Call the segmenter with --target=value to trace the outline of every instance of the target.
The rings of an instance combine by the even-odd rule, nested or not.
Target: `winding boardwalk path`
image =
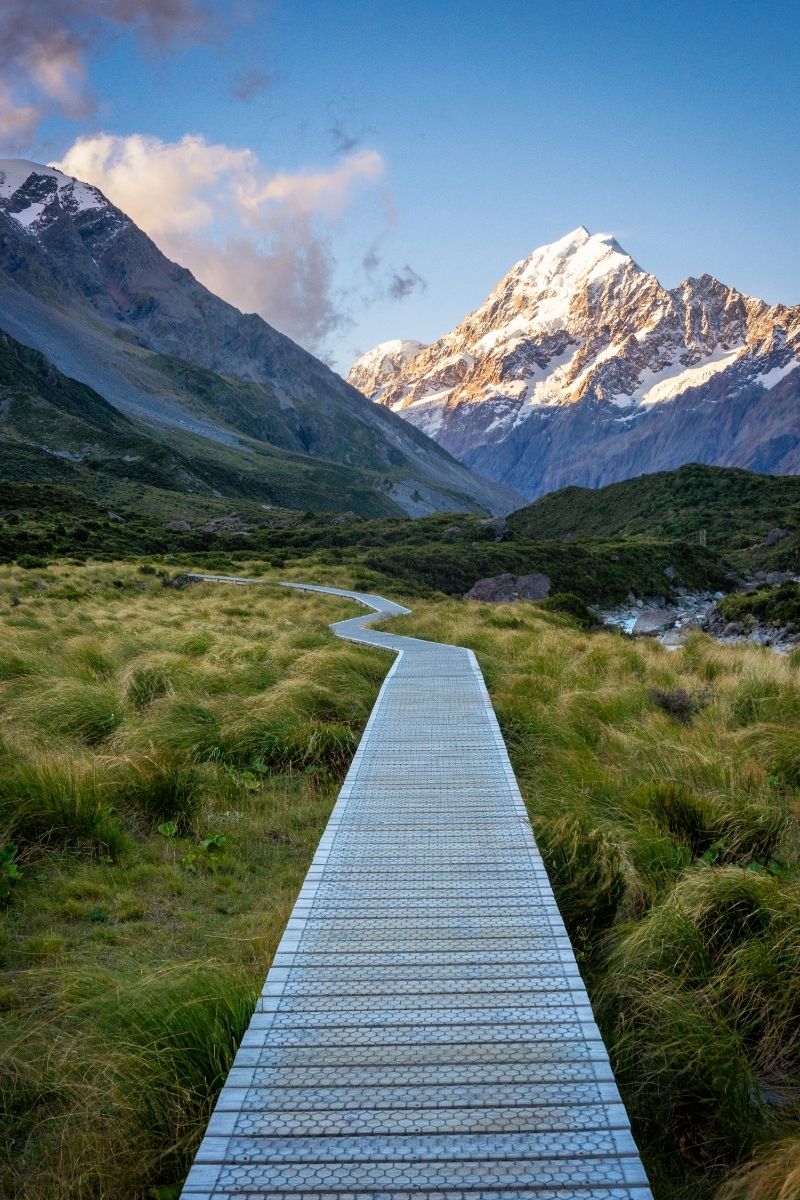
[[[366,629],[374,613],[332,625],[338,636],[397,651],[267,977],[264,989],[182,1193],[183,1199],[414,1200],[651,1200],[647,1182],[584,987],[543,866],[478,664],[469,650]],[[385,616],[409,611],[381,597],[329,588],[312,588],[351,598]]]

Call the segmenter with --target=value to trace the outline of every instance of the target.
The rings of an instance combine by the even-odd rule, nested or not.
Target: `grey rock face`
[[[763,543],[764,547],[770,547],[791,536],[790,531],[782,528],[774,528],[767,533]]]
[[[636,620],[632,630],[633,636],[658,636],[674,626],[678,613],[673,609],[649,609],[643,611]]]
[[[486,578],[476,582],[470,590],[464,595],[464,599],[502,603],[523,600],[535,601],[544,599],[549,595],[551,588],[551,579],[543,573],[534,573],[520,577],[510,573],[505,573],[498,576]]]

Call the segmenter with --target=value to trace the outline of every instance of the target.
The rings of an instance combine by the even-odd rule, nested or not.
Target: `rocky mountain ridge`
[[[519,497],[475,475],[430,440],[392,414],[373,405],[320,361],[254,314],[244,314],[209,291],[184,268],[170,261],[134,223],[98,190],[53,168],[17,159],[0,160],[0,328],[25,345],[40,351],[64,374],[86,384],[126,414],[149,425],[189,433],[251,457],[263,446],[372,472],[383,501],[410,515],[455,508],[508,511]],[[321,496],[314,495],[307,506],[319,507]]]
[[[431,435],[459,459],[532,497],[573,483],[594,487],[642,473],[699,461],[791,473],[800,468],[800,306],[768,305],[704,275],[668,290],[640,267],[610,235],[592,235],[583,226],[556,242],[540,248],[512,268],[481,305],[449,333],[410,357],[394,348],[414,343],[383,343],[355,362],[348,378],[367,395]]]

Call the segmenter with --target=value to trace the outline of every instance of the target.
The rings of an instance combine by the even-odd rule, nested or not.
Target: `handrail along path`
[[[556,905],[477,660],[471,650],[369,629],[370,621],[410,611],[380,596],[334,588],[286,584],[356,600],[373,611],[331,626],[338,636],[396,653],[268,973],[265,985],[182,1192],[182,1200],[339,1200],[470,1200],[651,1200],[651,1193],[566,931]],[[226,583],[265,582],[234,577],[195,575],[195,579]]]

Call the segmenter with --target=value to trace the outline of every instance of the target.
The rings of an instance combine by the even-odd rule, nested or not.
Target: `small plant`
[[[225,835],[219,834],[213,834],[202,839],[199,844],[202,849],[210,853],[218,851],[224,848],[226,841]]]
[[[700,694],[692,694],[682,688],[663,689],[659,688],[650,688],[647,693],[651,701],[679,722],[688,723],[707,701],[707,696]]]
[[[6,842],[0,846],[0,905],[10,901],[12,885],[21,878],[22,872],[16,861],[17,853],[17,847],[14,843]]]

